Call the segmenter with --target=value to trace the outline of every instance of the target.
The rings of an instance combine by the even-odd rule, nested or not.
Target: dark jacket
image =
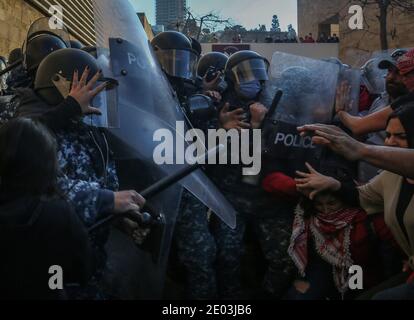
[[[85,283],[89,278],[93,269],[92,255],[86,230],[78,217],[68,204],[68,203],[60,199],[42,199],[30,196],[22,197],[0,194],[0,250],[2,255],[0,267],[1,281],[0,299],[60,299],[65,298],[64,290],[52,291],[49,287],[49,280],[52,275],[48,273],[51,266],[58,265],[63,269],[63,284]]]

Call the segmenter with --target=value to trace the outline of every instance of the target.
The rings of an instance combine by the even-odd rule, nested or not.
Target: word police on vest
[[[312,141],[312,137],[310,136],[305,136],[303,137],[299,135],[295,134],[287,134],[280,132],[276,134],[276,137],[274,143],[275,145],[282,144],[287,147],[296,147],[300,148],[309,149],[315,148],[315,147]]]

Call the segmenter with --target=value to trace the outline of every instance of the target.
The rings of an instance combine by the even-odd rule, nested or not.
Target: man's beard
[[[407,87],[402,83],[391,82],[387,82],[386,85],[386,90],[387,92],[390,96],[392,100],[394,100],[409,93],[409,91]]]

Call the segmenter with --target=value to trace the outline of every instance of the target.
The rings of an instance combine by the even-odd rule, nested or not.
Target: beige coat
[[[399,224],[396,214],[396,209],[402,184],[404,178],[398,175],[385,171],[363,186],[359,187],[359,195],[362,208],[369,214],[372,214],[384,212],[385,223],[390,229],[401,248],[402,248],[409,258],[411,267],[414,271],[414,196],[409,204],[404,217],[404,223],[410,240],[407,240],[405,235]]]

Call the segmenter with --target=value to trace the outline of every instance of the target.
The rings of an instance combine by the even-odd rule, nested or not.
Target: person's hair
[[[387,128],[389,124],[392,119],[399,119],[398,113],[395,111],[393,111],[389,116],[387,120],[387,125],[386,123]]]
[[[309,217],[317,215],[317,212],[314,205],[314,200],[311,200],[307,197],[302,196],[300,201],[299,203],[302,208],[303,209],[305,218],[309,218]],[[340,200],[338,196],[335,193],[327,191],[325,191],[318,193],[317,197],[331,195],[339,200]]]
[[[56,193],[56,185],[58,168],[56,152],[56,144],[54,139],[47,129],[41,124],[35,121],[24,118],[20,118],[11,121],[0,127],[0,192],[10,194],[18,193],[23,195],[52,196]]]
[[[331,177],[339,181],[344,185],[350,185],[355,186],[355,182],[353,178],[352,172],[347,168],[343,168],[339,165],[335,165],[335,163],[323,163],[320,165],[319,172],[324,175]],[[307,218],[311,216],[316,215],[317,213],[314,206],[314,200],[310,200],[310,199],[306,197],[301,197],[300,205],[304,211],[305,217]],[[317,194],[317,196],[323,196],[330,195],[336,198],[340,201],[340,197],[337,193],[329,191],[324,191]]]
[[[389,122],[393,119],[399,119],[402,125],[403,126],[407,136],[407,140],[409,148],[412,149],[414,148],[414,107],[412,106],[404,106],[406,107],[401,107],[395,110],[388,118],[387,123],[387,128],[389,124]]]

